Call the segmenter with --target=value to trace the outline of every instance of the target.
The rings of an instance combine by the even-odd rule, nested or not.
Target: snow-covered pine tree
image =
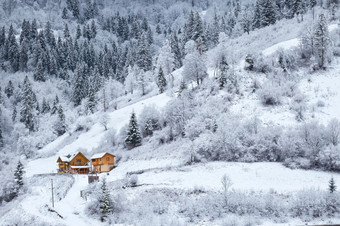
[[[73,85],[73,89],[72,98],[73,101],[75,106],[81,105],[80,104],[81,102],[84,97],[86,97],[86,93],[85,89],[86,87],[84,79],[85,76],[83,75],[84,71],[83,72],[84,68],[81,64],[78,64],[77,67],[77,71],[75,77],[75,81]]]
[[[59,105],[58,110],[58,120],[55,126],[55,129],[58,136],[59,136],[63,135],[66,131],[65,115],[63,111],[63,109],[61,105]]]
[[[14,178],[17,185],[18,186],[17,189],[20,189],[24,184],[23,178],[24,170],[23,164],[19,161],[18,162],[16,169],[14,173]]]
[[[41,113],[45,114],[43,113],[48,113],[51,109],[50,110],[50,106],[46,100],[44,96],[43,98],[41,110]]]
[[[95,93],[96,95],[93,85],[90,85],[90,89],[89,91],[88,98],[87,109],[93,114],[95,110],[96,105],[97,103]]]
[[[76,39],[79,39],[80,38],[82,33],[81,34],[81,29],[79,24],[77,25],[76,34]]]
[[[329,182],[329,189],[330,193],[334,193],[336,190],[337,186],[335,184],[334,178],[332,177]]]
[[[53,104],[51,110],[51,115],[53,115],[57,113],[58,109],[59,99],[57,95],[56,94],[55,101],[54,99]]]
[[[276,20],[276,15],[274,6],[272,0],[262,0],[262,6],[261,19],[261,23],[262,27],[269,26],[267,25],[275,24]]]
[[[1,149],[4,145],[4,142],[2,133],[1,122],[0,125],[0,147]]]
[[[17,114],[17,111],[15,106],[14,106],[12,114],[12,122],[15,122]]]
[[[162,68],[161,66],[158,71],[157,81],[158,89],[159,87],[159,92],[162,93],[165,91],[167,84]]]
[[[113,203],[111,199],[110,194],[107,187],[106,180],[105,178],[102,180],[101,191],[99,198],[99,204],[101,215],[101,221],[104,222],[108,216],[109,214],[113,213],[114,209]]]
[[[43,65],[43,63],[41,59],[39,59],[37,66],[33,75],[35,81],[39,81],[42,82],[46,81],[46,78],[44,72],[45,71]]]
[[[316,56],[318,60],[318,64],[319,68],[324,68],[325,66],[328,50],[329,52],[330,43],[331,45],[329,34],[327,22],[325,17],[322,13],[319,17],[319,19],[316,24],[314,33],[315,47]]]
[[[148,71],[152,69],[152,57],[150,51],[150,47],[147,39],[144,33],[143,33],[138,41],[137,54],[137,59],[136,63],[139,67],[145,71]]]
[[[64,36],[64,38],[70,38],[70,34],[69,30],[68,25],[69,24],[65,23],[64,32],[63,30]]]
[[[68,17],[68,13],[67,8],[64,7],[62,13],[62,17],[61,15],[62,19],[67,19]]]
[[[35,105],[35,95],[32,90],[31,85],[27,76],[26,75],[22,88],[22,102],[20,112],[20,121],[24,123],[24,124],[29,130],[30,131],[34,131],[35,125],[34,125]]]
[[[14,88],[13,84],[11,80],[9,80],[8,84],[6,85],[8,86],[6,86],[4,91],[7,97],[8,98],[9,98],[13,95],[14,89]]]
[[[227,72],[229,68],[229,66],[226,60],[226,58],[223,54],[221,61],[219,65],[220,76],[219,77],[219,85],[221,89],[224,88],[227,82]]]
[[[127,138],[126,136],[125,141],[126,145],[130,148],[133,148],[140,145],[142,140],[141,135],[137,121],[136,115],[133,111],[130,118],[130,120],[127,133]]]

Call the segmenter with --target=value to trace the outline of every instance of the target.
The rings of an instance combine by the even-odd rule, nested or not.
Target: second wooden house
[[[115,156],[109,153],[105,152],[104,153],[100,153],[96,154],[91,157],[92,171],[96,173],[107,172],[111,171],[114,167],[114,162]]]

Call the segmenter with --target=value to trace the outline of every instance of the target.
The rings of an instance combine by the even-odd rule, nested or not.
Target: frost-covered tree
[[[324,68],[326,63],[327,55],[328,52],[331,44],[329,34],[327,22],[325,17],[322,13],[319,17],[319,19],[316,24],[315,29],[314,37],[315,41],[315,50],[317,55],[318,63],[319,68]]]
[[[2,133],[2,129],[1,126],[2,126],[0,123],[0,147],[1,149],[4,145],[4,141]]]
[[[29,130],[30,131],[34,131],[35,125],[34,126],[35,110],[35,95],[33,91],[32,90],[30,82],[27,76],[26,75],[22,88],[22,102],[20,112],[20,121],[24,123],[24,124]]]
[[[189,41],[186,45],[186,53],[187,53],[184,60],[183,74],[183,78],[187,81],[189,82],[196,81],[196,82],[198,86],[206,76],[207,78],[207,72],[206,63],[204,59],[205,55],[201,55],[196,48],[195,44],[193,41]]]
[[[142,141],[141,135],[137,121],[137,120],[136,116],[134,112],[132,112],[127,132],[127,138],[126,136],[125,141],[126,144],[129,148],[133,148],[140,145]]]
[[[148,119],[145,124],[145,129],[144,127],[145,133],[148,137],[149,136],[153,134],[153,129],[152,120],[150,119]]]
[[[24,170],[23,164],[19,161],[17,165],[16,169],[14,173],[14,178],[16,183],[18,187],[19,190],[24,184],[23,178]]]
[[[171,50],[170,44],[171,43],[167,40],[166,39],[162,47],[158,56],[157,63],[157,68],[162,68],[162,72],[163,72],[165,77],[168,77],[168,80],[170,84],[171,89],[172,87],[173,81],[171,73],[172,73],[175,68],[175,59],[174,55]]]

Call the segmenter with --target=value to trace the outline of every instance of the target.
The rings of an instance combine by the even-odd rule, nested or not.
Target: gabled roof
[[[69,162],[71,161],[79,154],[83,155],[88,161],[88,159],[80,152],[76,153],[71,155],[70,154],[66,156],[60,156],[57,161],[58,162]]]
[[[115,157],[115,156],[107,152],[102,152],[104,153],[99,153],[95,154],[90,158],[92,159],[96,159],[101,158],[105,155],[108,154]]]

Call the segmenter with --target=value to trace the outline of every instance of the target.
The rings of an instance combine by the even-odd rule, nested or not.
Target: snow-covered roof
[[[91,158],[92,159],[102,158],[107,152],[102,152],[104,153],[98,153],[93,155]]]
[[[69,158],[66,156],[60,156],[61,161],[64,162],[70,162],[71,158]]]
[[[84,168],[89,168],[91,167],[87,165],[85,166],[76,166],[73,165],[69,166],[73,169]]]

